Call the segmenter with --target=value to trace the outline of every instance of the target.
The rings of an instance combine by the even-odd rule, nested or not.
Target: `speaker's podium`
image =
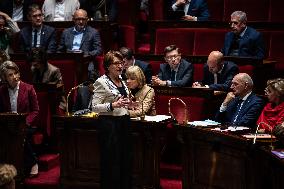
[[[53,116],[53,126],[56,127],[57,136],[59,143],[61,162],[61,168],[60,183],[62,189],[75,189],[79,188],[90,189],[100,188],[100,153],[98,141],[98,119],[78,116]],[[133,153],[133,168],[132,172],[133,184],[133,188],[149,188],[156,189],[160,188],[159,177],[159,166],[160,154],[162,147],[162,142],[166,132],[166,125],[168,120],[155,122],[156,121],[146,121],[145,117],[145,121],[137,120],[131,120],[131,129]]]
[[[23,176],[23,167],[24,143],[26,123],[25,118],[26,118],[26,114],[11,113],[0,113],[0,163],[5,163],[14,165],[16,167],[18,174],[19,178]]]

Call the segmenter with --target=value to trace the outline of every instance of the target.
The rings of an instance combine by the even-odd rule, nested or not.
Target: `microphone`
[[[69,98],[70,96],[73,91],[79,88],[90,85],[90,84],[94,83],[94,80],[92,79],[87,79],[89,80],[85,81],[84,82],[80,84],[75,86],[76,87],[71,88],[67,95],[66,100],[66,115],[69,116],[70,114],[68,108],[70,107],[68,106]]]
[[[254,139],[253,140],[253,144],[257,143],[256,142],[258,131],[261,124],[262,126],[262,124],[268,127],[270,130],[271,141],[269,142],[271,142],[270,146],[272,150],[274,148],[272,142],[272,130],[273,130],[271,126],[268,124],[264,122],[260,122],[257,126],[255,133]]]
[[[177,121],[172,112],[171,111],[171,104],[172,100],[177,100],[181,102],[183,104],[184,108],[184,114],[185,118],[182,124],[185,125],[186,125],[188,121],[187,110],[187,106],[185,102],[179,98],[170,98],[168,102],[168,109],[169,113],[175,122],[177,122]]]

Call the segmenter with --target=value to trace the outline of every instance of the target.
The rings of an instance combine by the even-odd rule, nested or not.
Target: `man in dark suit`
[[[150,64],[140,60],[135,59],[134,56],[133,50],[129,48],[125,47],[121,47],[120,50],[121,55],[122,53],[124,64],[124,68],[123,75],[124,75],[126,70],[128,67],[136,65],[140,67],[145,75],[146,81],[147,84],[151,84],[152,74],[152,68]]]
[[[163,64],[160,65],[160,68],[158,76],[152,76],[152,83],[153,85],[164,86],[172,86],[183,87],[187,87],[192,85],[193,77],[193,65],[185,60],[181,58],[181,53],[180,55],[179,50],[175,45],[171,45],[166,47],[164,51],[165,59],[167,63]]]
[[[208,10],[208,6],[207,5],[206,0],[173,0],[171,6],[172,11],[176,12],[177,11],[182,11],[184,12],[184,16],[182,18],[183,20],[194,21],[206,21],[208,20],[210,15]]]
[[[248,74],[244,73],[239,73],[233,78],[231,87],[232,91],[228,93],[220,108],[220,109],[216,116],[216,121],[223,123],[228,123],[237,126],[245,126],[254,129],[256,125],[256,122],[262,110],[264,104],[262,99],[261,99],[252,93],[253,86],[253,82],[251,78]]]
[[[12,19],[12,20],[17,22],[18,21],[28,21],[27,14],[28,16],[28,8],[32,3],[34,1],[30,0],[1,0],[0,3],[0,11],[7,13]]]
[[[224,62],[222,53],[218,51],[212,51],[209,55],[208,57],[207,64],[204,65],[203,72],[203,79],[202,83],[196,82],[194,82],[192,87],[198,88],[203,87],[210,88],[214,90],[224,91],[228,91],[230,88],[233,77],[238,73],[239,73],[239,69],[237,65],[231,62]]]
[[[251,57],[261,59],[263,59],[265,55],[264,44],[262,36],[259,32],[252,28],[247,26],[246,24],[247,20],[246,13],[245,13],[241,11],[236,11],[231,14],[231,19],[230,26],[232,31],[227,33],[225,36],[224,46],[222,50],[223,54],[226,56],[234,56]]]
[[[60,52],[83,52],[85,58],[92,60],[94,60],[94,58],[102,53],[101,40],[99,32],[95,29],[87,25],[88,18],[87,13],[86,11],[82,9],[77,9],[79,10],[76,10],[73,16],[73,20],[75,24],[75,26],[64,30],[61,37],[61,41],[58,50]],[[88,77],[96,79],[99,75],[97,66],[96,64],[96,68],[93,62],[93,61],[89,61],[88,72]]]
[[[28,17],[31,22],[31,25],[23,28],[20,32],[20,44],[22,45],[22,49],[26,52],[28,52],[33,48],[37,48],[39,47],[45,50],[49,53],[55,53],[57,48],[56,43],[56,32],[54,28],[43,24],[43,15],[39,6],[35,4],[34,4],[30,6],[29,5],[29,10]]]

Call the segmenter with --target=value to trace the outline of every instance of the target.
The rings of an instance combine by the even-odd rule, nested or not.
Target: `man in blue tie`
[[[164,58],[166,62],[166,63],[160,65],[160,69],[158,75],[159,76],[152,76],[152,83],[153,85],[164,86],[171,86],[184,87],[188,86],[189,88],[192,84],[193,78],[193,65],[185,60],[181,58],[181,53],[179,53],[179,48],[178,48],[174,45],[170,45],[165,48],[164,53],[165,57]]]
[[[264,103],[259,97],[252,93],[253,86],[253,82],[251,78],[248,74],[244,73],[239,73],[234,77],[232,81],[231,88],[232,92],[229,92],[226,97],[221,106],[219,111],[216,116],[216,121],[223,123],[221,124],[228,123],[237,126],[245,126],[254,129],[256,125],[256,122],[262,110]]]

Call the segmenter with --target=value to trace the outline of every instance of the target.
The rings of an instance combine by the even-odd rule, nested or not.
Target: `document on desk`
[[[159,122],[167,120],[171,118],[171,116],[166,115],[162,115],[148,116],[146,115],[144,120],[146,121],[153,122]],[[141,120],[141,118],[139,117],[135,117],[137,118],[132,118],[130,119],[137,120]]]
[[[209,127],[220,125],[221,123],[211,120],[207,119],[209,120],[202,121],[198,121],[188,122],[188,124],[194,126]]]
[[[256,137],[258,139],[270,139],[271,137],[271,135],[270,134],[262,133],[261,134],[257,134]],[[242,136],[246,138],[251,139],[255,138],[255,134],[253,133],[248,134],[242,135]],[[275,138],[275,136],[272,136],[272,138]]]
[[[227,129],[215,128],[211,130],[223,132],[224,131],[232,131],[230,132],[238,131],[249,130],[249,128],[248,127],[238,126],[237,127],[233,126],[229,126]]]
[[[283,149],[281,150],[272,150],[271,152],[277,156],[278,157],[282,159],[284,158],[284,150]]]

